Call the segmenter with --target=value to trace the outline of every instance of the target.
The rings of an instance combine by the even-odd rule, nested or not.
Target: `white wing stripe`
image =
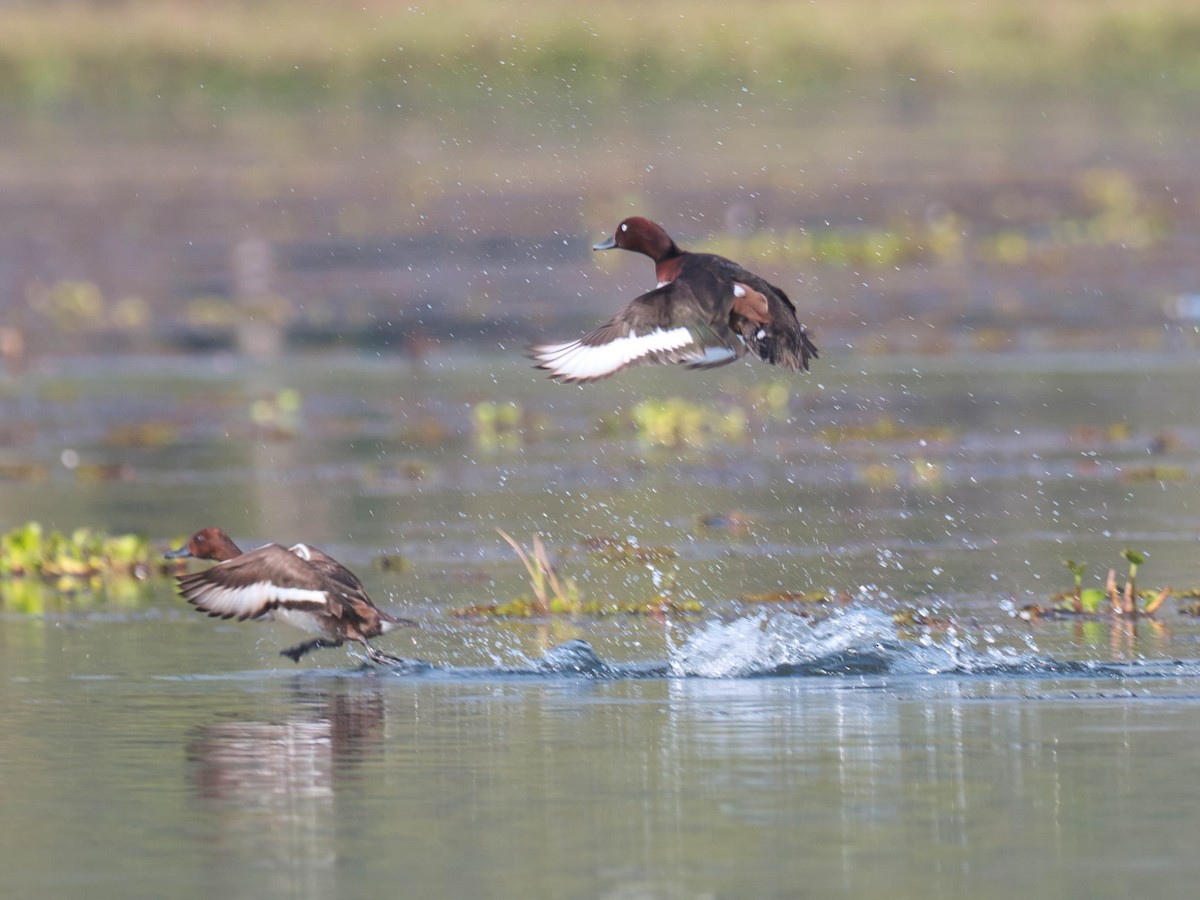
[[[634,361],[648,355],[680,349],[696,342],[691,333],[685,326],[667,330],[657,329],[642,335],[632,334],[598,346],[585,345],[578,341],[535,348],[535,359],[554,374],[580,380],[601,377],[612,373]]]
[[[188,593],[188,598],[205,611],[223,615],[252,618],[262,615],[272,603],[298,603],[327,605],[328,599],[326,592],[322,590],[283,587],[265,581],[235,588],[208,584]]]

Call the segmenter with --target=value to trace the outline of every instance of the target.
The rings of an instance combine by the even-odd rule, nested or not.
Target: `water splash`
[[[716,678],[731,678],[797,674],[876,674],[889,671],[909,652],[896,635],[895,627],[888,615],[877,610],[857,609],[824,620],[814,625],[795,615],[763,613],[727,622],[712,623],[695,634],[672,655],[669,666],[672,675]]]
[[[900,635],[888,613],[868,607],[851,607],[815,623],[793,614],[766,611],[735,619],[705,623],[679,642],[670,642],[667,661],[609,662],[585,640],[568,640],[549,649],[541,656],[508,663],[492,653],[493,665],[474,667],[397,658],[395,665],[373,666],[360,656],[362,666],[350,674],[344,669],[309,669],[299,676],[307,678],[359,676],[423,677],[482,680],[513,677],[528,678],[656,679],[673,678],[737,679],[779,677],[898,676],[975,676],[1013,678],[1200,678],[1200,660],[1077,661],[1047,658],[1031,643],[1015,648],[998,646],[988,630],[974,636],[954,627],[913,638]],[[213,677],[259,678],[260,671],[221,676],[165,676],[168,680]]]

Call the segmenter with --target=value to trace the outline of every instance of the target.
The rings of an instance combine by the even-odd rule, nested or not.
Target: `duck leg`
[[[377,649],[371,646],[366,639],[362,639],[362,643],[366,651],[368,657],[372,662],[383,665],[396,665],[408,662],[401,657],[397,657]]]
[[[291,658],[295,662],[299,662],[301,657],[314,650],[324,648],[332,648],[341,646],[342,641],[332,641],[322,638],[318,638],[313,640],[290,647],[280,651],[280,655]]]

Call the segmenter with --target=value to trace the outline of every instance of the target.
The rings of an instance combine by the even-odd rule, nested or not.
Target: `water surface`
[[[637,371],[586,389],[550,385],[510,355],[426,360],[320,354],[260,364],[227,358],[217,368],[176,358],[46,363],[4,387],[4,420],[26,438],[9,451],[44,472],[0,484],[3,507],[63,528],[94,521],[168,540],[219,523],[243,542],[307,540],[361,572],[374,597],[423,623],[379,644],[422,663],[394,671],[364,670],[352,652],[320,651],[296,667],[276,654],[296,636],[280,626],[212,622],[178,601],[168,580],[18,603],[10,588],[0,621],[0,755],[5,803],[0,822],[0,877],[6,896],[248,896],[731,897],[1126,896],[1152,877],[1156,896],[1188,896],[1200,868],[1187,845],[1200,791],[1192,747],[1200,719],[1198,627],[1170,601],[1156,622],[1022,621],[1014,613],[1071,583],[1062,558],[1087,560],[1089,585],[1130,545],[1147,553],[1143,585],[1194,585],[1200,429],[1191,357],[1054,355],[831,359],[809,378],[787,380],[784,412],[768,415],[753,399],[778,376],[743,364],[700,377],[670,370]],[[538,530],[585,596],[645,600],[668,583],[701,614],[517,621],[452,615],[456,608],[509,599],[525,590],[522,570],[494,527],[522,538]],[[654,447],[628,423],[632,406],[649,396],[746,411],[744,435]],[[645,563],[596,559],[587,539],[612,536],[675,549],[679,556]],[[480,402],[518,402],[524,425],[498,445],[485,440],[474,418]],[[818,588],[842,599],[816,608],[746,601],[751,592]],[[289,388],[303,399],[294,422],[256,423],[251,405]],[[892,613],[918,609],[938,627],[897,630]],[[702,524],[702,515],[744,515],[745,528]],[[403,555],[403,570],[373,568],[381,553]],[[167,427],[170,440],[148,439],[147,423]]]

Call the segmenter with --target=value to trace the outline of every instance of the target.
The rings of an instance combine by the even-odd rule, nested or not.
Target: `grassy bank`
[[[689,0],[604,0],[566,7],[558,0],[530,0],[515,5],[471,0],[406,5],[373,0],[231,2],[222,0],[136,0],[0,6],[0,98],[33,107],[79,102],[132,106],[182,100],[300,102],[325,99],[423,105],[452,93],[466,101],[515,97],[531,104],[568,93],[583,99],[651,91],[660,96],[736,90],[788,95],[818,89],[916,84],[930,90],[973,88],[1098,90],[1141,89],[1188,91],[1200,88],[1200,6],[1192,0],[904,0],[818,0],[812,3],[772,0],[735,4]]]

